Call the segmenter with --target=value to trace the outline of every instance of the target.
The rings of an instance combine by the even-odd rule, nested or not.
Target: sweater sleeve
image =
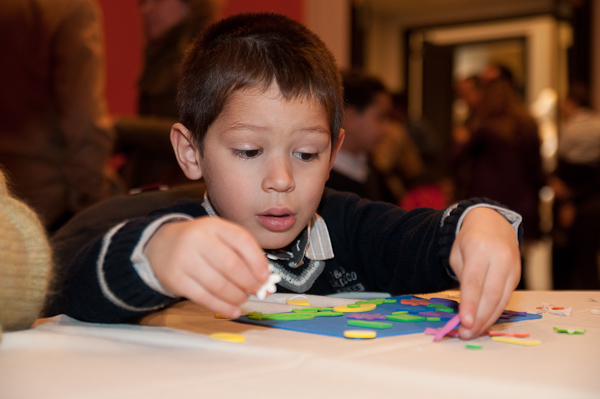
[[[474,198],[460,201],[445,209],[440,222],[441,232],[439,240],[440,249],[439,253],[446,270],[455,278],[454,274],[449,264],[450,252],[455,239],[462,225],[464,218],[469,211],[475,208],[481,207],[485,207],[496,210],[512,225],[520,245],[522,238],[523,231],[522,222],[522,216],[519,214],[501,205],[497,202],[484,198]]]
[[[473,199],[462,201],[445,210],[421,208],[408,212],[393,205],[368,201],[349,194],[329,192],[324,199],[320,211],[321,216],[326,220],[331,236],[335,257],[335,263],[350,267],[362,278],[366,290],[386,292],[396,295],[435,292],[457,287],[457,280],[449,266],[449,255],[456,236],[456,230],[461,216],[469,207],[479,204],[495,204],[487,199]]]
[[[103,235],[86,246],[76,255],[62,278],[60,297],[60,312],[83,321],[111,323],[126,322],[158,310],[179,300],[162,294],[149,287],[139,275],[132,261],[132,255],[146,228],[155,220],[166,215],[176,213],[197,217],[206,215],[199,202],[187,201],[175,206],[151,213],[147,216],[123,222],[113,227]]]

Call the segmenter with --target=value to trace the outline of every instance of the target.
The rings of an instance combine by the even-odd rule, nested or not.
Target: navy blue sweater
[[[373,291],[400,294],[435,292],[456,287],[457,281],[449,267],[448,258],[454,239],[458,219],[468,206],[489,201],[477,199],[462,201],[456,206],[447,210],[419,209],[408,212],[391,204],[369,201],[348,193],[341,193],[326,189],[317,213],[326,221],[335,257],[326,261],[325,268],[306,294],[325,295],[343,291]],[[195,218],[208,216],[199,200],[182,200],[168,207],[130,221],[90,243],[77,254],[61,278],[60,297],[58,312],[85,321],[114,323],[130,321],[153,312],[180,300],[162,295],[147,286],[138,275],[129,259],[143,231],[153,220],[170,213],[184,213]],[[277,291],[287,292],[282,286]]]

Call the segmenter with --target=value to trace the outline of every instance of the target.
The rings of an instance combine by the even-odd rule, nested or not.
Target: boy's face
[[[219,215],[244,227],[254,235],[264,249],[282,248],[291,243],[307,225],[318,207],[336,152],[343,139],[343,131],[338,144],[332,153],[329,123],[325,110],[316,101],[304,98],[287,101],[283,99],[277,87],[273,86],[265,92],[254,89],[244,90],[235,93],[219,116],[208,130],[204,140],[204,155],[196,154],[200,171],[205,180],[209,197]]]

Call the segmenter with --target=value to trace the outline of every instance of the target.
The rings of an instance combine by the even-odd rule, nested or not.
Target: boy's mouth
[[[292,227],[295,223],[296,219],[295,215],[289,209],[279,208],[272,208],[263,213],[257,215],[257,220],[267,229],[271,231],[285,231]]]

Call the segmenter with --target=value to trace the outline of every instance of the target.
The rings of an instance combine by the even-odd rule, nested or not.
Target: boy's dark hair
[[[187,51],[182,66],[182,75],[179,83],[178,102],[181,121],[190,131],[202,155],[204,138],[208,129],[222,111],[232,94],[242,89],[255,88],[266,90],[275,82],[286,100],[302,97],[314,99],[323,106],[328,115],[332,138],[332,149],[338,139],[343,115],[343,102],[341,81],[334,57],[321,39],[301,24],[284,16],[271,13],[237,14],[217,22],[196,39]]]
[[[378,79],[372,76],[370,76],[360,71],[353,70],[342,73],[342,77],[344,93],[344,99],[345,105],[356,108],[359,113],[363,111],[374,102],[376,94],[388,92],[384,84]]]

